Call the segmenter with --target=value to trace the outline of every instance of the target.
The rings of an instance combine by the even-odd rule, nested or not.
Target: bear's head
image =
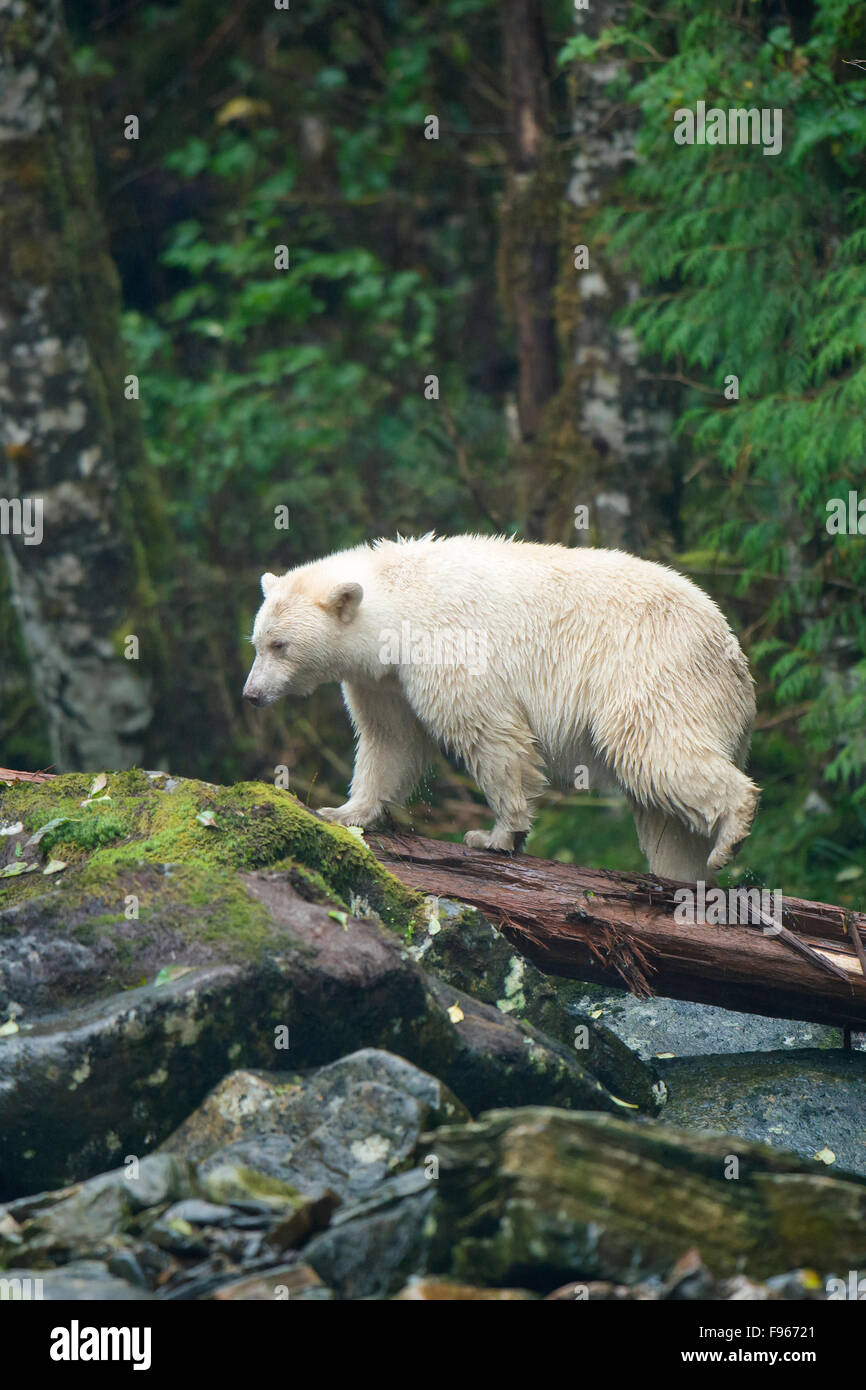
[[[285,694],[308,695],[325,682],[346,679],[354,665],[352,632],[363,595],[362,585],[352,582],[340,582],[318,586],[301,570],[278,577],[269,573],[262,575],[261,584],[264,600],[256,616],[252,638],[256,655],[243,690],[244,697],[256,706],[270,705]]]

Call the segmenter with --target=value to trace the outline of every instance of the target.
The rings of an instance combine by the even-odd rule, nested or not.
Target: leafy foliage
[[[694,456],[684,518],[697,544],[715,551],[718,571],[735,570],[751,650],[803,744],[797,774],[803,795],[818,772],[858,805],[866,801],[866,514],[856,535],[830,533],[831,499],[845,499],[861,482],[866,453],[866,278],[863,177],[866,166],[866,82],[860,69],[844,61],[866,53],[866,14],[849,0],[817,0],[811,18],[766,27],[764,6],[682,1],[661,12],[635,6],[629,28],[609,29],[596,42],[579,37],[562,54],[595,60],[613,45],[622,47],[640,71],[630,95],[642,112],[638,156],[626,186],[601,214],[597,231],[641,276],[646,292],[626,315],[648,357],[688,387],[678,425]],[[709,108],[754,107],[782,112],[783,146],[774,157],[756,145],[675,143],[675,112],[702,102]],[[846,839],[863,849],[862,816],[851,812],[837,832],[843,856]],[[778,837],[768,867],[785,871],[785,855],[800,834],[788,816],[789,835]],[[726,400],[723,387],[732,375],[739,380],[739,400]]]
[[[504,163],[504,75],[496,0],[376,0],[360,9],[318,0],[282,13],[232,0],[180,0],[123,7],[66,0],[78,42],[77,69],[91,103],[105,210],[129,308],[125,324],[153,466],[166,504],[166,575],[155,598],[171,650],[185,649],[185,686],[167,720],[166,764],[223,780],[290,764],[295,788],[305,793],[317,778],[346,783],[350,754],[332,694],[251,724],[236,706],[258,576],[380,532],[512,526],[517,489],[504,423],[517,376],[512,328],[501,309],[496,262]],[[561,46],[560,89],[573,64],[600,63],[614,46],[631,59],[612,96],[641,113],[637,160],[626,184],[611,191],[593,237],[639,270],[645,293],[627,312],[648,369],[682,390],[677,428],[688,460],[680,499],[689,550],[676,560],[734,611],[763,683],[753,765],[765,799],[742,863],[759,879],[850,903],[863,856],[866,797],[866,565],[862,535],[829,533],[827,503],[857,489],[864,449],[866,75],[848,60],[866,56],[866,17],[855,0],[816,0],[789,10],[750,0],[674,0],[662,10],[632,3],[625,23],[594,38],[572,33],[572,4],[543,0],[543,24]],[[567,797],[541,814],[533,849],[628,868],[640,863],[629,819]],[[757,146],[675,144],[674,112],[697,103],[782,110],[783,151],[770,157]],[[118,134],[126,111],[142,112],[141,143],[133,152]],[[30,738],[34,712],[22,686],[17,737]],[[440,119],[439,141],[423,138],[428,115]],[[440,378],[437,404],[423,395],[430,374]],[[288,247],[288,269],[274,270],[275,246]],[[289,508],[289,531],[275,529],[275,508]],[[724,381],[739,378],[739,400],[725,399]]]
[[[290,39],[272,42],[264,71],[235,59],[233,95],[219,106],[213,120],[160,157],[196,212],[166,227],[160,256],[178,288],[160,302],[127,318],[128,339],[146,385],[141,395],[154,462],[169,478],[179,528],[190,542],[208,532],[210,549],[252,568],[279,550],[284,565],[379,532],[471,522],[475,507],[457,470],[456,448],[471,452],[479,492],[489,489],[504,448],[501,399],[473,384],[473,365],[497,350],[496,335],[465,334],[480,284],[493,296],[490,239],[496,215],[488,192],[477,204],[479,218],[455,213],[455,193],[471,203],[480,175],[455,152],[455,132],[471,121],[453,77],[470,63],[463,26],[488,37],[495,11],[476,0],[451,0],[444,25],[429,11],[384,4],[381,13],[347,18],[344,8],[317,3],[296,15]],[[273,507],[288,506],[292,520],[290,537],[274,535]],[[426,113],[441,113],[441,142],[424,141]],[[439,406],[424,396],[428,376],[438,376]],[[275,247],[286,247],[289,268],[275,271]],[[459,186],[445,189],[440,175],[445,165]],[[379,25],[390,28],[383,51]],[[302,93],[285,82],[303,78]]]
[[[345,781],[349,730],[328,764],[305,713],[283,708],[252,727],[238,700],[259,576],[383,533],[489,528],[488,499],[505,525],[512,521],[502,463],[507,450],[503,408],[516,368],[496,303],[495,248],[503,156],[497,100],[498,14],[493,0],[450,0],[442,7],[381,2],[358,12],[324,0],[282,13],[222,0],[131,8],[109,25],[92,25],[90,9],[69,1],[82,40],[77,67],[104,116],[94,130],[114,251],[124,283],[130,369],[138,375],[147,446],[171,528],[171,581],[158,596],[172,648],[185,648],[185,697],[166,708],[164,761],[224,780],[299,760],[297,790],[319,774]],[[143,111],[140,147],[113,138],[128,111]],[[334,691],[320,697],[333,716],[319,720],[344,730]],[[439,117],[439,140],[424,139],[429,113]],[[276,269],[279,247],[286,248],[288,268]]]

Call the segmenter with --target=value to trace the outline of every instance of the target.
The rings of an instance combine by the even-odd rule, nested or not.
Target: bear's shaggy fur
[[[669,568],[616,551],[543,545],[474,536],[427,537],[357,547],[262,580],[263,600],[252,635],[257,654],[243,693],[255,704],[268,704],[287,693],[308,694],[324,681],[340,681],[358,741],[349,801],[320,813],[337,822],[370,826],[389,803],[401,804],[439,747],[463,759],[495,814],[493,829],[465,836],[470,846],[507,851],[519,847],[531,825],[533,803],[550,779],[571,787],[581,767],[590,787],[619,786],[632,806],[640,842],[654,873],[683,881],[710,880],[749,832],[760,791],[744,772],[755,712],[753,683],[745,656],[719,608],[694,584]]]

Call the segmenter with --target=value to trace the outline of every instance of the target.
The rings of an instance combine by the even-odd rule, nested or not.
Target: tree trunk
[[[541,410],[556,389],[558,378],[557,354],[552,295],[556,278],[556,244],[551,235],[549,214],[538,218],[535,202],[544,195],[543,178],[545,162],[549,157],[551,115],[548,91],[548,65],[542,17],[536,0],[501,0],[501,16],[509,129],[509,161],[507,194],[503,210],[506,240],[512,250],[505,269],[509,279],[507,291],[516,325],[519,372],[518,410],[521,433],[526,440],[534,437],[538,429]]]
[[[614,316],[639,295],[639,275],[626,269],[587,228],[633,160],[638,112],[607,92],[608,85],[627,70],[626,58],[614,47],[598,58],[574,62],[574,134],[577,147],[568,197],[577,214],[573,222],[574,244],[588,247],[588,269],[575,269],[576,294],[573,379],[579,434],[591,450],[592,460],[584,473],[584,495],[573,499],[590,507],[590,531],[578,531],[578,540],[645,553],[676,531],[678,486],[671,446],[671,414],[659,389],[646,379],[632,331],[615,326]],[[622,0],[595,0],[587,9],[574,11],[579,31],[594,39],[606,27],[627,23],[628,6]]]
[[[859,1030],[866,1030],[866,976],[857,933],[866,936],[866,916],[833,906],[791,898],[783,899],[782,935],[766,933],[766,923],[718,926],[703,922],[679,923],[674,918],[675,890],[684,886],[646,875],[623,874],[580,868],[526,856],[514,857],[474,851],[460,845],[413,836],[368,834],[370,847],[384,865],[407,886],[474,905],[498,927],[515,948],[545,973],[625,987],[638,994],[655,994],[775,1017],[800,1019]]]
[[[543,539],[548,498],[548,482],[542,454],[532,448],[541,428],[544,408],[558,390],[559,372],[554,300],[558,271],[558,233],[563,189],[557,150],[552,135],[549,65],[542,13],[537,0],[501,0],[500,13],[509,135],[505,198],[502,205],[498,273],[501,298],[514,325],[518,366],[518,468],[528,474],[523,505],[525,534],[531,539]]]
[[[141,468],[141,446],[135,405],[125,399],[119,324],[119,288],[97,209],[89,135],[74,76],[60,0],[0,0],[0,471],[2,548],[23,640],[48,727],[52,756],[57,766],[72,768],[124,767],[137,760],[151,713],[150,695],[136,660],[123,659],[123,639],[138,632],[129,623],[142,576],[138,570],[133,520],[120,479],[127,480]],[[43,534],[21,535],[20,503],[41,501]]]

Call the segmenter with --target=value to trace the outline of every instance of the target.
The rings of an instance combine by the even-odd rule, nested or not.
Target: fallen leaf
[[[55,859],[51,859],[43,870],[43,875],[51,875],[59,872],[63,870],[67,867],[67,862]]]
[[[814,1159],[825,1164],[830,1165],[836,1161],[836,1155],[830,1148],[824,1147],[813,1156]]]
[[[97,793],[105,789],[108,780],[106,775],[103,771],[95,777],[91,786],[89,794],[92,798]]]
[[[156,976],[153,982],[156,987],[179,978],[191,970],[192,966],[171,966],[169,967],[163,967]]]
[[[328,913],[330,918],[336,920],[343,926],[344,930],[347,930],[348,922],[348,915],[345,911],[333,910]]]
[[[15,823],[0,825],[0,835],[7,836],[17,834],[22,832],[24,828],[23,823],[19,821]]]
[[[196,820],[206,828],[216,828],[217,823],[214,812],[209,809],[203,811],[196,816]]]
[[[69,817],[57,817],[42,825],[28,840],[25,847],[29,848],[39,844],[46,833],[69,821]]]
[[[17,1033],[19,1030],[19,1026],[14,1020],[10,1019],[0,1027],[0,1037],[10,1036]]]
[[[39,868],[38,864],[31,863],[27,864],[21,860],[4,868],[0,873],[0,878],[5,877],[13,877],[33,871]]]
[[[459,1005],[455,1003],[447,1009],[449,1018],[453,1023],[457,1024],[465,1018],[465,1015]]]

